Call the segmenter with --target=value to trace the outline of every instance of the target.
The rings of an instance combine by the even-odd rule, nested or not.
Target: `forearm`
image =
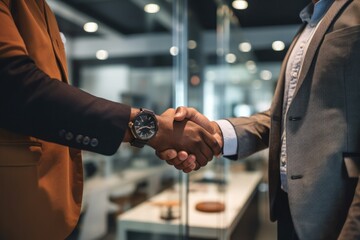
[[[116,151],[120,143],[124,140],[125,134],[128,128],[127,124],[130,118],[130,107],[125,105],[113,102],[93,96],[81,90],[54,79],[52,79],[36,67],[29,57],[25,56],[0,59],[0,110],[1,114],[0,123],[0,127],[18,133],[33,136],[48,141],[70,146],[76,148],[88,150],[110,155]],[[98,140],[97,146],[92,148],[90,144],[84,144],[83,141],[78,141],[77,136],[87,137]],[[65,133],[69,133],[66,139]]]
[[[246,157],[256,152],[264,149],[268,147],[269,140],[270,124],[270,120],[269,111],[264,112],[253,115],[250,117],[230,118],[229,121],[233,126],[235,130],[237,137],[237,154],[229,157],[229,158],[234,159],[241,159]]]

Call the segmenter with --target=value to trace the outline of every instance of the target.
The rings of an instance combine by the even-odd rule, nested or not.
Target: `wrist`
[[[161,142],[161,137],[163,134],[164,127],[165,121],[162,116],[156,115],[156,116],[158,123],[158,130],[155,136],[148,140],[147,145],[155,149],[156,150],[158,149]]]
[[[129,142],[133,140],[134,138],[133,134],[131,132],[130,128],[128,127],[127,126],[124,138],[124,142]],[[131,122],[140,111],[140,109],[136,108],[131,108],[131,112],[130,114],[129,121],[127,122]]]
[[[213,134],[218,143],[222,150],[223,150],[224,143],[223,134],[219,125],[214,121],[212,123],[214,131],[214,134]]]

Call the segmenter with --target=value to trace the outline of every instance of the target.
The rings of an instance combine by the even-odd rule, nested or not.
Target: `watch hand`
[[[145,128],[150,129],[152,129],[152,127],[148,126],[141,126],[143,127],[139,127],[138,130],[141,130]]]

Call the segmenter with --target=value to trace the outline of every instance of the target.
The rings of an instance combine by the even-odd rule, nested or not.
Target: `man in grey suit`
[[[269,191],[271,221],[278,221],[278,239],[287,240],[292,239],[315,240],[344,239],[360,239],[360,187],[359,183],[360,161],[360,6],[360,0],[314,0],[299,14],[304,23],[291,45],[283,63],[273,101],[270,110],[247,117],[233,118],[211,122],[194,109],[181,107],[178,111],[177,120],[187,118],[201,125],[216,135],[221,135],[220,142],[223,147],[223,155],[232,159],[241,159],[269,146]],[[185,152],[176,153],[173,149],[158,154],[161,158],[174,161],[168,163],[194,161],[195,157]]]

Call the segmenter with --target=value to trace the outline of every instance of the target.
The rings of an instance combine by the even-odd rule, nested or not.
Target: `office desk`
[[[223,186],[223,193],[217,192],[217,185],[209,183],[191,183],[188,199],[189,229],[189,235],[198,239],[230,239],[231,235],[248,207],[257,191],[257,187],[261,180],[262,176],[262,172],[240,172],[236,173],[232,172],[229,177],[229,182]],[[117,240],[135,240],[133,239],[127,239],[129,232],[137,232],[175,235],[179,235],[179,224],[181,223],[178,219],[167,221],[160,218],[160,209],[152,203],[156,202],[167,201],[175,195],[172,191],[164,191],[145,202],[119,216],[117,220]],[[198,211],[194,208],[196,204],[203,201],[212,201],[210,200],[225,202],[225,211],[218,213],[206,213]]]
[[[147,196],[154,196],[159,189],[162,176],[173,170],[173,167],[166,164],[163,164],[158,166],[151,166],[144,168],[130,168],[119,173],[114,173],[109,176],[104,177],[102,176],[95,176],[85,181],[84,186],[84,190],[83,205],[86,209],[83,219],[82,227],[80,231],[79,240],[86,240],[97,239],[105,234],[107,229],[107,215],[111,210],[112,206],[109,199],[112,194],[121,195],[130,195],[135,189],[137,184],[144,181],[147,182]]]

